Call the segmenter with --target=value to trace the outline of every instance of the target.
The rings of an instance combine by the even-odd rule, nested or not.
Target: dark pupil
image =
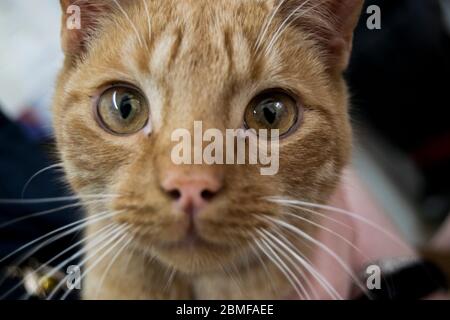
[[[133,109],[132,101],[133,101],[132,97],[128,96],[130,95],[125,95],[122,99],[119,106],[119,110],[122,118],[124,119],[128,119]]]
[[[270,125],[272,125],[276,122],[278,113],[278,103],[273,101],[269,101],[271,102],[266,102],[263,106],[263,113],[266,120]]]

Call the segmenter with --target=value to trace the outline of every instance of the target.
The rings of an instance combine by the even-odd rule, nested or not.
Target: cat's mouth
[[[150,231],[146,232],[146,223],[138,223],[134,233],[138,241],[145,245],[151,244],[151,246],[167,252],[174,252],[178,250],[189,252],[211,250],[217,250],[230,248],[229,245],[207,239],[201,231],[202,228],[195,219],[183,219],[182,221],[174,222],[166,224],[162,234],[155,235]]]
[[[181,251],[194,253],[195,252],[201,252],[209,250],[224,250],[229,248],[229,245],[222,244],[215,242],[210,241],[203,236],[194,222],[190,222],[189,226],[182,237],[174,241],[166,242],[161,242],[155,245],[161,250],[169,252]]]
[[[161,262],[184,272],[191,273],[201,272],[209,270],[216,270],[223,264],[232,259],[239,250],[231,245],[230,241],[222,241],[221,237],[213,238],[207,236],[211,234],[205,229],[194,223],[186,224],[175,223],[167,225],[157,233],[153,233],[149,230],[145,232],[145,227],[141,223],[137,229],[141,231],[133,234],[137,245],[145,251],[149,252]]]
[[[185,237],[178,241],[171,243],[165,243],[159,244],[160,249],[169,251],[182,250],[189,251],[204,250],[209,249],[209,250],[221,248],[225,247],[205,240],[197,233],[188,233]]]

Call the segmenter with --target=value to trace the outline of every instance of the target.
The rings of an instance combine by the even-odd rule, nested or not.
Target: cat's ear
[[[292,20],[292,24],[300,26],[318,39],[320,44],[325,51],[330,67],[339,72],[343,71],[347,68],[352,48],[353,40],[353,34],[359,19],[364,2],[363,0],[277,0],[280,6],[280,14],[282,14],[284,19]]]
[[[60,0],[62,11],[62,25],[61,38],[63,51],[68,58],[74,58],[78,57],[86,51],[89,41],[95,34],[98,31],[99,21],[107,15],[111,9],[111,5],[110,1],[104,0]]]

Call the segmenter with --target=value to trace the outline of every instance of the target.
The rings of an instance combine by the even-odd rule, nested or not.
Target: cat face
[[[341,73],[345,67],[350,49],[351,35],[361,1],[327,1],[319,5],[305,1],[247,1],[243,0],[211,1],[62,1],[64,9],[73,2],[81,7],[82,27],[79,31],[63,29],[63,45],[66,55],[66,62],[58,81],[54,103],[54,123],[58,146],[71,187],[80,195],[104,194],[115,195],[110,201],[86,206],[89,215],[104,211],[116,211],[115,222],[129,224],[136,248],[179,270],[193,272],[216,269],[246,255],[252,247],[257,231],[272,227],[259,217],[263,215],[287,220],[286,209],[267,199],[271,197],[286,197],[313,202],[325,202],[338,182],[341,170],[346,165],[350,150],[350,128],[347,113],[347,92]],[[283,132],[279,144],[279,169],[277,175],[261,176],[260,165],[176,165],[170,156],[175,144],[171,138],[174,131],[181,128],[193,131],[195,121],[201,121],[204,129],[214,128],[222,131],[271,124],[270,117],[280,117],[277,123]],[[258,113],[259,106],[268,99],[272,106],[280,106],[284,112]],[[330,28],[325,12],[338,12],[342,9],[347,19],[335,19]],[[310,225],[303,225],[302,229],[314,232]]]

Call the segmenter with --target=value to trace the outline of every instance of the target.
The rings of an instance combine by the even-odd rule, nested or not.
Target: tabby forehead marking
[[[150,68],[151,74],[157,77],[162,77],[167,70],[173,62],[175,58],[180,47],[181,38],[182,36],[180,32],[172,31],[165,31],[156,41],[150,60]]]
[[[251,58],[252,56],[249,43],[247,38],[243,34],[239,32],[235,32],[231,34],[227,33],[225,35],[225,48],[228,53],[229,51],[229,62],[231,66],[230,71],[234,72],[238,77],[244,77],[248,75],[251,69],[252,63]]]

